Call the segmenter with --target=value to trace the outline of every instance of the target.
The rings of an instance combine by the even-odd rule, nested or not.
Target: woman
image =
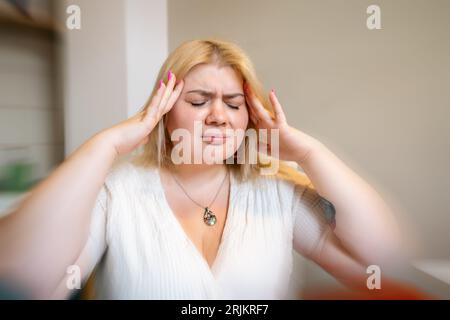
[[[234,44],[217,40],[197,40],[184,43],[171,54],[163,65],[149,101],[141,112],[126,121],[98,133],[80,147],[30,193],[17,210],[0,222],[0,275],[37,298],[64,298],[73,293],[68,285],[74,275],[66,271],[75,266],[85,281],[96,266],[97,298],[204,299],[280,299],[286,296],[292,268],[292,249],[312,260],[345,284],[359,288],[366,288],[366,269],[369,264],[384,265],[393,256],[399,243],[397,227],[388,207],[372,188],[346,166],[318,140],[290,126],[274,91],[266,98],[250,61],[243,51]],[[238,150],[244,150],[244,156],[256,152],[250,137],[224,134],[248,129],[269,130],[277,139],[259,139],[258,146],[268,145],[268,151],[277,150],[279,160],[271,159],[278,169],[275,175],[263,174],[262,154],[258,154],[256,163],[232,161],[239,158]],[[115,159],[134,150],[132,158],[113,166]],[[189,160],[200,149],[200,162],[181,161],[177,155]],[[222,156],[218,162],[206,162],[208,152]],[[296,162],[307,176],[286,165],[284,161]],[[180,129],[187,134],[176,144]],[[201,124],[201,131],[195,131],[195,124]],[[179,152],[174,150],[179,145],[186,146]],[[334,224],[329,217],[336,212]]]

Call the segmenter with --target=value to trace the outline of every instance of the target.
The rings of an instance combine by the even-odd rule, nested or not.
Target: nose
[[[227,121],[227,118],[222,101],[218,99],[211,104],[209,111],[210,109],[210,111],[205,121],[208,125],[222,126],[226,125]]]

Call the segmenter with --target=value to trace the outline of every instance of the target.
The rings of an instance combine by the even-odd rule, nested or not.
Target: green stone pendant
[[[207,206],[205,209],[203,218],[206,225],[207,224],[208,226],[212,226],[216,224],[217,220],[216,216],[213,213]]]

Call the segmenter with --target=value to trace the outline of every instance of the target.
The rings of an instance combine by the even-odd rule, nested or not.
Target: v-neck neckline
[[[220,264],[222,263],[226,243],[229,235],[233,216],[234,216],[233,207],[235,196],[235,184],[236,182],[231,168],[229,172],[230,187],[229,189],[228,204],[225,222],[217,252],[211,267],[203,255],[187,234],[168,202],[162,182],[160,171],[160,169],[156,169],[157,183],[162,195],[161,199],[169,214],[168,213],[169,218],[178,230],[179,233],[185,240],[214,279],[217,279]]]

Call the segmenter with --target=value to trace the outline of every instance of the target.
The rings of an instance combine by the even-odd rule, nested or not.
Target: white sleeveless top
[[[316,250],[320,250],[321,241],[331,228],[326,218],[320,197],[313,188],[272,176],[261,176],[255,181],[240,182],[234,175],[230,174],[231,184],[230,189],[229,208],[219,249],[212,268],[186,234],[167,202],[158,169],[139,167],[127,161],[111,169],[99,193],[92,214],[90,234],[83,253],[85,264],[80,267],[86,279],[95,267],[96,298],[101,299],[283,299],[287,297],[293,262],[293,249],[307,258]]]

